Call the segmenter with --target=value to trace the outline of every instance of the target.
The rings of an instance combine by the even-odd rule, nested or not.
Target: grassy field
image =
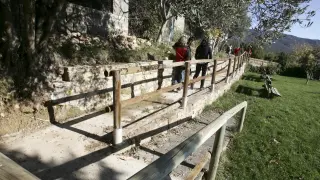
[[[243,131],[236,135],[229,150],[226,153],[226,157],[219,170],[218,179],[269,179],[267,180],[276,179],[320,179],[320,82],[313,81],[306,85],[305,79],[301,79],[278,76],[274,76],[273,84],[283,96],[270,99],[266,98],[265,93],[262,87],[263,83],[260,79],[258,74],[246,73],[241,81],[235,84],[232,89],[210,107],[221,111],[227,110],[239,103],[243,101],[248,101],[248,109]]]

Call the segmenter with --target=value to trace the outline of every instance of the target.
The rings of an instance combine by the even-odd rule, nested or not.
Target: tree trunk
[[[167,25],[167,20],[163,21],[159,30],[159,32],[157,38],[157,43],[161,43],[163,34],[164,34],[166,23]]]

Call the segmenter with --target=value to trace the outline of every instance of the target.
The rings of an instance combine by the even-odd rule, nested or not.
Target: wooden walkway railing
[[[217,172],[220,157],[222,150],[223,143],[225,134],[226,126],[227,121],[234,116],[238,112],[242,111],[241,119],[239,125],[238,131],[241,132],[243,127],[247,106],[247,102],[245,101],[229,110],[219,117],[214,121],[202,129],[180,144],[143,169],[128,179],[131,180],[152,180],[156,179],[158,180],[166,178],[172,171],[190,155],[194,152],[204,143],[212,136],[217,132],[216,136],[214,139],[213,149],[211,155],[211,159],[209,167],[209,171],[206,178],[208,180],[214,180]],[[194,179],[198,174],[202,168],[191,172],[193,173],[187,178]],[[199,167],[197,164],[196,168],[203,167],[205,163],[200,162]]]
[[[244,62],[249,60],[249,55],[246,53],[235,57],[233,61],[233,69],[231,73],[232,59],[206,60],[197,60],[182,62],[178,62],[170,64],[159,64],[157,69],[162,69],[167,68],[183,66],[185,67],[186,75],[183,83],[179,83],[168,87],[161,88],[153,92],[148,93],[129,99],[122,101],[120,97],[121,93],[121,80],[120,78],[121,70],[115,70],[111,72],[113,79],[113,105],[109,107],[109,111],[113,110],[114,126],[113,137],[113,141],[114,145],[122,143],[122,137],[121,114],[121,109],[125,107],[139,102],[148,99],[161,93],[172,91],[172,90],[183,87],[182,104],[182,108],[185,108],[187,106],[188,96],[188,86],[193,83],[210,78],[211,78],[211,84],[210,86],[211,92],[214,92],[214,86],[217,82],[216,81],[216,76],[219,74],[226,73],[225,82],[229,84],[230,76],[234,76],[238,72],[243,65]],[[206,63],[213,63],[213,69],[212,73],[205,76],[190,80],[188,74],[190,74],[190,68],[191,64]],[[218,60],[222,62],[218,64],[222,64],[228,60],[228,65],[218,70],[217,68]],[[225,67],[228,71],[224,71]]]
[[[4,155],[0,153],[0,180],[39,180],[39,178],[38,178],[26,170],[21,167],[16,163]]]

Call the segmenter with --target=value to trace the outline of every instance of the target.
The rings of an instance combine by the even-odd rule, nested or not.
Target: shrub
[[[260,73],[258,74],[263,74],[265,72],[267,74],[272,75],[276,74],[280,74],[280,67],[276,65],[269,64],[266,66],[254,66],[249,64],[248,69],[251,72]]]

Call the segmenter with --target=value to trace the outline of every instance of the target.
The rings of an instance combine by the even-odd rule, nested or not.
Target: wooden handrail
[[[180,88],[183,86],[183,83],[178,83],[180,84],[176,84],[168,87],[162,88],[153,92],[147,93],[143,95],[135,97],[135,98],[128,99],[123,101],[121,101],[121,106],[124,107],[125,107],[132,104],[142,101],[158,94],[171,91],[175,89]]]
[[[1,153],[0,154],[0,180],[6,180],[10,179],[19,180],[39,180],[39,178],[38,178],[26,170],[10,159]]]
[[[247,106],[247,102],[244,101],[226,112],[219,117],[208,125],[174,148],[146,167],[129,178],[129,180],[144,180],[151,179],[149,180],[158,179],[164,179],[181,163],[191,154],[194,152],[205,142],[219,130],[219,137],[214,139],[215,141],[208,174],[209,178],[207,179],[214,179],[222,148],[221,148],[223,140],[224,134],[225,129],[227,121],[237,113],[243,109],[239,129],[237,130],[241,131],[243,126],[244,119]]]
[[[183,87],[183,83],[179,83],[181,84],[178,84],[170,86],[157,90],[153,92],[152,92],[139,96],[129,99],[122,101],[121,102],[121,106],[124,107],[125,107],[132,104],[142,101],[151,97],[158,94],[171,91],[175,89]],[[189,85],[193,83],[198,82],[205,79],[212,77],[212,75],[210,74],[208,75],[199,77],[195,79],[189,80],[191,81],[187,84]],[[219,70],[215,73],[217,73],[217,75],[225,72],[226,71],[221,71]],[[228,67],[228,66],[229,65],[225,66]],[[223,67],[222,69],[224,69]]]
[[[168,68],[172,68],[182,66],[186,65],[185,64],[185,62],[190,62],[191,64],[204,63],[213,63],[213,60],[211,59],[200,59],[198,60],[194,60],[179,62],[173,62],[169,64],[154,64],[146,66],[134,67],[130,67],[118,69],[117,70],[120,70],[120,74],[122,75],[131,74],[139,72],[143,72],[153,70],[163,69]],[[229,59],[224,58],[222,58],[216,61],[220,61],[222,62],[217,64],[219,65],[224,63]],[[106,74],[106,76],[110,76],[112,75],[111,71],[112,72],[116,70],[109,70],[108,71]]]
[[[231,65],[232,61],[230,58],[227,66],[217,70],[217,60],[214,60],[214,67],[212,73],[205,76],[202,76],[195,79],[190,80],[186,75],[183,83],[176,84],[168,87],[161,88],[161,85],[158,90],[141,95],[127,100],[121,101],[119,95],[121,90],[120,86],[121,88],[120,70],[115,71],[117,72],[112,73],[114,82],[113,85],[114,96],[113,94],[114,103],[110,110],[114,109],[114,132],[113,130],[114,138],[114,145],[120,144],[122,141],[122,137],[121,114],[121,108],[134,104],[165,92],[168,92],[175,89],[183,87],[182,108],[186,108],[187,104],[188,96],[188,87],[189,85],[199,81],[204,80],[211,77],[211,83],[210,87],[212,94],[214,91],[214,85],[219,83],[222,81],[216,82],[216,76],[219,74],[226,73],[226,77],[222,80],[226,80],[227,84],[229,82]],[[179,66],[183,63],[186,68],[187,66],[186,73],[188,75],[192,62],[200,62],[198,61],[187,61],[185,62],[174,63]],[[163,67],[163,63],[159,63],[158,65]],[[211,60],[200,61],[202,62],[213,61]],[[228,66],[228,71],[223,70]],[[162,84],[159,81],[158,84]],[[117,91],[117,93],[114,92]]]

